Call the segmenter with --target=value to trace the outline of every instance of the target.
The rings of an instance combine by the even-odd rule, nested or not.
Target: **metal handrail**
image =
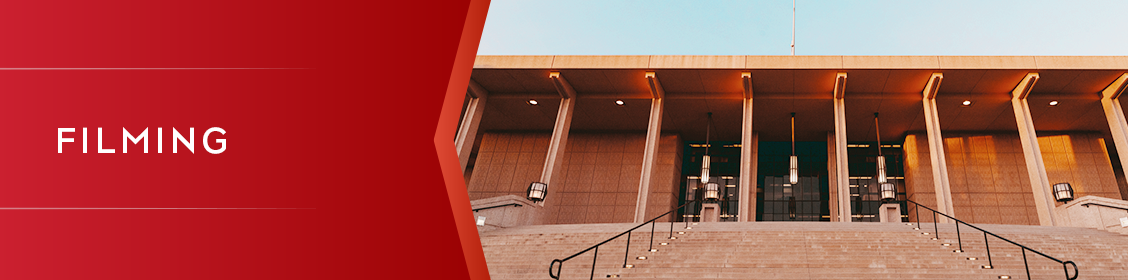
[[[1124,210],[1128,210],[1128,208],[1118,207],[1119,206],[1108,205],[1100,203],[1089,202],[1089,203],[1080,204],[1088,209],[1089,205],[1093,205],[1111,208],[1119,209]]]
[[[939,239],[937,220],[935,215],[941,215],[957,222],[956,227],[957,238],[959,245],[959,249],[955,252],[963,252],[962,247],[962,237],[959,232],[959,226],[961,223],[972,228],[980,231],[984,233],[985,247],[986,247],[989,264],[982,268],[989,268],[993,269],[993,263],[991,257],[987,235],[993,236],[1018,247],[1022,248],[1023,258],[1028,278],[1030,278],[1029,267],[1026,257],[1026,251],[1030,251],[1046,258],[1062,264],[1065,275],[1067,280],[1075,280],[1078,276],[1077,264],[1072,261],[1063,261],[1040,252],[985,230],[923,205],[908,199],[904,200],[913,204],[918,207],[916,214],[917,229],[920,230],[919,208],[922,207],[933,212],[933,217],[935,240]],[[1074,272],[1070,278],[1068,265],[1072,265]]]
[[[489,209],[502,207],[509,206],[522,207],[524,206],[520,203],[508,203],[510,204],[505,204],[492,206],[484,207],[480,208],[472,209],[472,212],[477,212],[477,211]]]
[[[549,272],[549,276],[554,279],[559,279],[563,263],[589,251],[595,250],[592,263],[592,269],[588,279],[593,279],[595,267],[598,255],[598,248],[607,243],[624,235],[627,235],[627,244],[624,256],[624,268],[628,267],[627,261],[629,257],[630,241],[631,232],[647,224],[652,224],[650,239],[650,251],[653,251],[653,243],[655,220],[664,217],[695,202],[696,201],[690,201],[671,210],[651,219],[632,228],[576,253],[563,259],[555,259],[550,263]],[[670,218],[670,239],[673,239],[673,225],[676,219]],[[687,229],[689,219],[683,219],[686,223]],[[553,269],[555,267],[555,274]]]

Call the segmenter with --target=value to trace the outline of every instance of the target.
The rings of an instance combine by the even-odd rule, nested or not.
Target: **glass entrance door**
[[[791,142],[760,142],[758,155],[757,202],[756,221],[829,221],[829,188],[827,162],[827,149],[826,142],[796,142],[795,151],[798,158],[798,183],[792,185],[788,177],[791,152]]]
[[[703,181],[700,177],[703,157],[705,154],[706,142],[687,142],[684,148],[682,172],[683,176],[681,182],[679,195],[679,205],[684,203],[692,202],[691,206],[679,211],[679,221],[686,219],[693,221],[701,221],[701,208],[703,203],[716,203],[719,207],[719,222],[739,221],[739,207],[742,199],[739,193],[739,180],[740,144],[736,142],[713,141],[709,147],[710,163],[710,177]],[[713,182],[719,185],[718,200],[704,200],[704,186],[705,182]]]

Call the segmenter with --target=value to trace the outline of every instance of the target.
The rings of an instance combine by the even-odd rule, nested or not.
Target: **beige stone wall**
[[[970,223],[1038,225],[1038,218],[1020,141],[1017,134],[1000,133],[990,134],[966,134],[950,133],[945,135],[944,139],[955,217]]]
[[[935,187],[932,178],[931,162],[929,156],[928,143],[926,135],[922,133],[920,134],[911,134],[907,135],[903,144],[904,160],[905,183],[906,194],[907,198],[931,208],[936,209]],[[909,206],[908,211],[909,221],[916,221],[917,213],[917,207]],[[921,217],[921,221],[931,221],[930,217]],[[923,211],[919,214],[923,215],[931,212]]]
[[[561,174],[562,180],[555,184],[559,192],[557,200],[550,211],[549,223],[564,224],[589,223],[632,222],[637,195],[645,142],[645,133],[625,134],[606,134],[570,133],[570,137],[564,157],[564,167]]]
[[[1074,189],[1076,198],[1088,195],[1116,199],[1121,199],[1120,192],[1104,140],[1099,134],[1085,134],[1073,133],[1066,135],[1038,136],[1039,143],[1046,169],[1048,179],[1051,184],[1063,182],[1069,182]]]
[[[540,180],[551,134],[546,133],[483,133],[473,171],[470,175],[467,184],[470,200],[475,200],[507,195],[516,195],[525,198],[528,185],[532,182]]]
[[[563,166],[550,188],[550,203],[546,204],[546,223],[555,224],[633,222],[646,137],[645,133],[593,133],[571,132],[563,159]],[[540,180],[550,133],[495,133],[484,133],[474,170],[468,183],[470,198],[474,200],[512,194],[524,197],[528,183]],[[667,211],[676,205],[677,199],[675,194],[680,176],[682,142],[676,134],[665,134],[660,137],[658,154],[648,197],[647,217],[652,217]]]
[[[970,223],[1038,225],[1038,218],[1018,134],[1010,133],[976,133],[972,134],[946,133],[944,139],[949,180],[952,192],[955,217]],[[1069,182],[1074,186],[1076,197],[1091,195],[1112,198],[1120,198],[1119,191],[1109,158],[1102,139],[1097,134],[1071,133],[1066,135],[1039,136],[1039,143],[1050,183]],[[907,136],[904,144],[905,158],[906,190],[910,199],[930,207],[936,205],[926,134],[915,133]],[[910,207],[909,220],[915,220],[915,209]],[[921,216],[922,221],[931,221],[930,217]],[[927,215],[928,211],[922,211],[921,215]]]

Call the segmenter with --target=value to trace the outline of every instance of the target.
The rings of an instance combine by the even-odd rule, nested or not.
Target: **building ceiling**
[[[662,126],[663,133],[680,133],[685,141],[705,141],[706,114],[712,111],[714,127],[710,139],[720,141],[740,141],[743,90],[741,71],[751,71],[753,90],[753,126],[762,141],[788,141],[790,137],[789,113],[796,112],[796,137],[798,141],[825,141],[834,128],[832,94],[835,76],[839,71],[848,73],[845,97],[848,141],[876,141],[873,112],[879,112],[882,141],[899,142],[907,132],[925,131],[921,92],[933,72],[941,72],[945,76],[937,94],[936,103],[942,131],[1017,131],[1010,96],[1012,90],[1030,70],[1000,69],[968,69],[946,70],[918,69],[869,69],[847,70],[807,69],[660,69],[654,71],[666,93]],[[572,126],[572,131],[645,131],[649,117],[651,99],[644,69],[577,69],[559,71],[576,91],[577,97]],[[489,92],[480,128],[489,131],[522,130],[551,131],[561,99],[548,76],[549,69],[474,69],[471,78]],[[1098,93],[1125,71],[1111,70],[1036,70],[1040,76],[1028,99],[1031,114],[1037,131],[1108,131]],[[526,104],[529,99],[539,100],[537,107]],[[1059,100],[1059,106],[1048,106],[1050,100]],[[624,100],[625,106],[614,105],[616,99]],[[972,100],[972,106],[962,106],[963,100]]]

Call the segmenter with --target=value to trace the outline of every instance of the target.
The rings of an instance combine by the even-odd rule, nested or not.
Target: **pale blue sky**
[[[859,1],[798,0],[796,25],[796,55],[1128,55],[1128,1],[1047,0]],[[479,49],[481,55],[788,55],[790,51],[792,2],[788,0],[740,1],[561,1],[492,0]]]

